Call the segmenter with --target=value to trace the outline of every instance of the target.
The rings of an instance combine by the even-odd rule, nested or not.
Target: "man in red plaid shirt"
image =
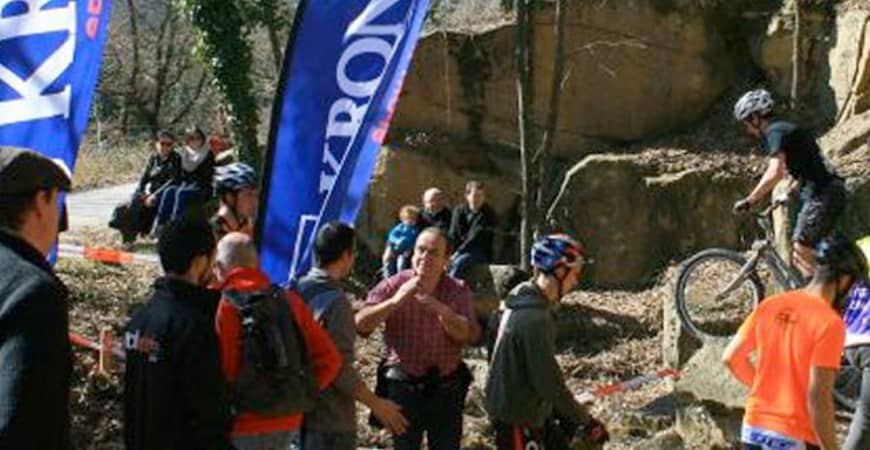
[[[383,395],[400,405],[410,425],[406,433],[394,438],[394,445],[397,450],[419,449],[425,433],[430,450],[459,450],[462,433],[462,413],[471,375],[461,358],[462,348],[478,339],[479,331],[471,303],[471,291],[461,282],[445,274],[450,254],[448,239],[443,230],[436,228],[429,228],[420,233],[415,245],[411,269],[399,273],[383,281],[370,293],[365,306],[356,316],[357,331],[363,335],[370,335],[381,323],[385,323],[386,356],[379,370],[379,389]]]

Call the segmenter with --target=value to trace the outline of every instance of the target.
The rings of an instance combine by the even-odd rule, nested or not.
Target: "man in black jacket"
[[[444,232],[449,233],[452,219],[452,213],[445,203],[443,191],[438,188],[434,187],[426,190],[422,198],[424,207],[421,213],[421,229],[432,227],[436,227],[441,228]]]
[[[128,450],[220,450],[233,449],[230,438],[231,419],[229,397],[221,371],[218,340],[213,319],[220,293],[204,289],[211,277],[215,246],[214,237],[206,222],[171,222],[162,233],[158,245],[160,261],[166,275],[155,282],[153,296],[144,307],[134,314],[126,330],[123,343],[127,352],[124,394],[125,443]]]
[[[175,191],[170,187],[180,182],[181,172],[181,157],[173,149],[175,139],[172,133],[167,130],[159,130],[155,137],[155,153],[150,157],[130,202],[123,204],[118,208],[129,208],[130,220],[128,225],[120,223],[109,225],[120,229],[124,243],[129,246],[135,241],[137,235],[150,233],[157,211],[161,197],[166,192]]]
[[[456,208],[453,212],[449,235],[455,249],[451,260],[450,275],[454,277],[465,278],[470,267],[477,264],[485,264],[493,262],[493,241],[496,218],[495,211],[486,203],[486,193],[484,185],[478,181],[468,181],[465,191],[467,203]]]
[[[70,449],[69,396],[72,361],[68,333],[68,291],[47,263],[46,258],[56,240],[60,222],[58,192],[70,190],[71,182],[67,168],[34,152],[0,146],[0,449],[33,450]]]

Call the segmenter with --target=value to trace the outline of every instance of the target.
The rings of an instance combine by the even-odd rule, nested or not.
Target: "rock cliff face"
[[[590,247],[598,262],[590,271],[596,285],[637,287],[647,284],[668,264],[708,246],[736,247],[748,230],[729,210],[734,200],[744,195],[760,172],[760,159],[728,153],[752,144],[730,117],[730,104],[743,89],[764,84],[784,99],[790,89],[793,10],[790,1],[704,2],[685,0],[586,1],[569,8],[566,29],[566,79],[561,92],[561,116],[546,182],[563,188],[550,213],[557,227],[574,233]],[[463,202],[463,187],[470,178],[484,181],[501,222],[497,242],[499,262],[516,263],[520,184],[515,115],[516,102],[512,57],[514,31],[509,25],[477,34],[434,33],[420,42],[394,122],[390,148],[381,155],[358,225],[368,246],[377,253],[400,205],[419,202],[424,189],[437,185],[446,191],[453,205]],[[804,122],[816,127],[822,146],[848,181],[854,197],[843,226],[852,235],[870,234],[870,44],[870,6],[855,2],[836,6],[811,6],[802,11],[802,101],[812,112]],[[537,13],[538,30],[534,40],[536,117],[540,125],[547,107],[553,43],[551,10],[545,9]],[[417,145],[437,135],[439,142]],[[838,124],[827,131],[819,123]],[[674,129],[687,129],[689,133],[673,134]],[[649,146],[668,150],[645,150]]]
[[[556,154],[575,157],[587,152],[586,144],[593,140],[630,141],[661,134],[695,122],[735,79],[735,71],[724,39],[707,11],[691,4],[678,8],[663,8],[663,1],[643,0],[581,2],[568,8],[565,31],[565,78],[561,92],[561,120],[555,138]],[[417,130],[435,130],[475,141],[496,142],[516,142],[516,104],[513,62],[514,28],[506,26],[480,34],[435,33],[419,43],[394,122],[394,127]],[[543,123],[550,93],[554,42],[551,9],[536,14],[537,31],[533,41],[536,122]]]
[[[582,160],[567,173],[560,197],[554,203],[551,215],[561,227],[570,231],[587,243],[596,261],[592,269],[595,283],[606,286],[639,286],[650,282],[656,274],[675,258],[684,256],[704,246],[734,247],[739,244],[739,218],[732,214],[730,206],[748,190],[751,177],[747,170],[751,165],[752,158],[701,156],[679,151],[651,151],[634,155],[592,155]]]

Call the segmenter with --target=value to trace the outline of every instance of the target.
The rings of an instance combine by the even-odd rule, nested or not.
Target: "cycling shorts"
[[[805,197],[802,204],[792,238],[794,242],[813,247],[823,238],[831,234],[837,221],[845,208],[847,194],[844,183],[840,180],[836,180],[819,190]]]

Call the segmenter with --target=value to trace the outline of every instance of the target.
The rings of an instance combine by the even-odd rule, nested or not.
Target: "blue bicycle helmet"
[[[244,163],[237,162],[222,166],[216,167],[213,181],[213,185],[216,192],[219,195],[230,192],[236,192],[244,188],[251,187],[255,187],[259,184],[256,173],[252,167]]]
[[[585,262],[583,247],[569,236],[564,234],[552,234],[539,239],[535,242],[531,250],[531,262],[533,266],[541,272],[547,274],[552,274],[560,267],[575,267],[581,265]]]
[[[826,238],[820,241],[816,247],[815,252],[816,261],[820,268],[825,267],[831,270],[837,275],[849,275],[856,281],[865,281],[868,277],[868,264],[862,250],[854,243],[842,236],[835,236]]]

